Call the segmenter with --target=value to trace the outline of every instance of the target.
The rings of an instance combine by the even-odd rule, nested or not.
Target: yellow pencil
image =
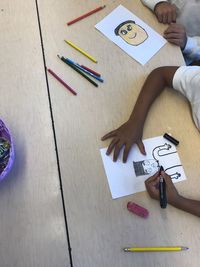
[[[190,249],[187,247],[180,246],[177,246],[173,247],[132,247],[124,248],[123,250],[126,252],[154,252],[175,251],[181,251]]]
[[[93,57],[84,51],[80,48],[70,41],[68,40],[64,40],[64,41],[78,51],[87,57],[94,62],[97,63],[97,60]]]

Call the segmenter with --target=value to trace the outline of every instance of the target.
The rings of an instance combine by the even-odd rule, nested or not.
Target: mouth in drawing
[[[130,37],[128,38],[130,39],[134,39],[137,35],[137,33],[135,33]]]

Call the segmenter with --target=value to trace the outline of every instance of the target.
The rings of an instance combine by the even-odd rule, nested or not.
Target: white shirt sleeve
[[[189,101],[191,105],[192,109],[193,118],[196,125],[199,130],[200,130],[200,67],[198,66],[182,66],[177,69],[173,78],[173,88],[178,91],[182,93]]]
[[[157,3],[158,4],[160,2],[169,2],[166,0],[141,0],[141,2],[153,11],[154,11],[154,9]]]
[[[191,63],[193,61],[200,60],[200,38],[199,36],[196,36],[192,37],[187,37],[187,42],[185,47],[183,51],[182,51],[185,58],[186,62],[187,65]]]

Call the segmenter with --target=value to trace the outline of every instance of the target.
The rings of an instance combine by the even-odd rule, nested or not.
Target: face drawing
[[[115,34],[119,36],[126,42],[131,45],[137,46],[144,42],[148,37],[148,35],[144,29],[133,21],[131,20],[129,20],[122,23],[114,30]]]
[[[158,161],[157,161],[153,159],[148,159],[150,160],[144,160],[136,162],[133,162],[133,166],[135,171],[136,176],[148,175],[149,174],[156,172],[158,169]]]
[[[143,163],[142,163],[145,174],[151,174],[153,172],[157,171],[158,167],[158,163],[154,160],[150,159],[151,160],[144,160]]]

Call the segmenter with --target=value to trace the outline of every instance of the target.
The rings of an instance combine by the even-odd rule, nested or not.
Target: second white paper
[[[166,173],[171,176],[173,183],[185,180],[186,178],[178,153],[174,144],[173,144],[161,136],[158,137],[150,138],[143,141],[146,151],[146,156],[142,155],[136,145],[133,146],[129,154],[127,162],[125,163],[122,162],[122,150],[117,161],[113,163],[112,156],[107,156],[106,153],[107,148],[100,149],[102,159],[112,197],[113,199],[129,195],[138,192],[144,191],[146,190],[144,182],[147,178],[151,176],[158,171],[159,166],[162,165]]]

